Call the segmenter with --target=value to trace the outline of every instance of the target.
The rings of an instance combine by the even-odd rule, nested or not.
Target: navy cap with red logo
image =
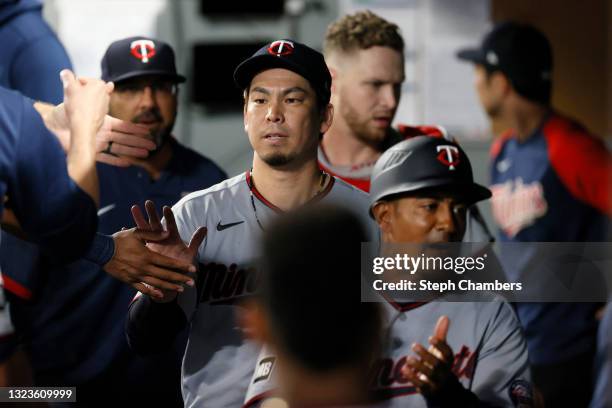
[[[264,70],[275,68],[283,68],[294,72],[307,79],[317,94],[321,102],[325,104],[329,103],[331,92],[331,76],[324,58],[321,53],[301,43],[287,39],[274,41],[262,47],[250,57],[238,65],[234,72],[234,79],[237,85],[242,89],[248,88],[253,77]]]
[[[106,51],[101,62],[102,80],[108,81],[118,82],[136,77],[148,75],[157,75],[166,77],[178,83],[185,81],[185,77],[177,73],[175,62],[175,55],[171,46],[166,43],[156,39],[138,36],[139,37],[130,37],[113,42]]]
[[[480,64],[490,71],[498,70],[506,75],[518,93],[529,99],[544,103],[549,103],[551,91],[551,73],[553,66],[552,50],[549,42],[544,34],[531,25],[514,22],[504,22],[496,25],[484,38],[479,48],[462,49],[457,54],[457,58]]]

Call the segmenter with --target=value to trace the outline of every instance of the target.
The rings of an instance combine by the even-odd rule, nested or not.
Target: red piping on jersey
[[[4,288],[12,293],[17,296],[25,300],[32,300],[32,294],[31,290],[27,288],[11,278],[4,274],[2,274],[2,278],[4,283]]]
[[[591,206],[608,215],[612,215],[612,156],[605,146],[602,141],[591,135],[577,123],[558,115],[554,115],[544,124],[543,133],[547,143],[549,162],[564,185],[575,198]]]
[[[397,310],[401,312],[405,312],[419,307],[429,303],[428,301],[418,302],[409,302],[401,303],[403,302],[398,302],[389,297],[386,293],[380,293],[386,301]]]
[[[341,179],[347,183],[369,194],[370,186],[370,179],[365,179],[345,177],[345,176],[337,174],[327,167],[320,162],[318,164],[320,169],[333,176]]]
[[[513,130],[506,130],[498,137],[494,140],[489,151],[490,159],[494,159],[498,156],[507,140],[513,137]]]
[[[249,188],[255,197],[265,205],[277,212],[283,212],[283,210],[279,208],[270,202],[258,191],[256,187],[252,182],[251,173],[250,171],[246,171],[245,175],[247,184]],[[310,200],[309,203],[318,201],[325,197],[331,190],[335,182],[333,175],[330,179],[330,181],[323,191],[322,191]]]
[[[251,399],[244,404],[242,408],[248,408],[252,406],[256,403],[272,395],[274,391],[275,390],[268,390],[251,398]]]

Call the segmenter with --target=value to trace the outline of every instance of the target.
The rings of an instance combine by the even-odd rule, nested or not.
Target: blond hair
[[[403,54],[404,42],[397,25],[386,20],[368,10],[350,15],[347,15],[330,24],[327,30],[324,42],[324,52],[326,56],[335,51],[349,52],[360,49],[367,49],[374,46],[380,46],[389,47]]]

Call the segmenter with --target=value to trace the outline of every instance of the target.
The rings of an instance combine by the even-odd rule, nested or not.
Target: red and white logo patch
[[[269,54],[277,56],[284,56],[292,54],[294,50],[294,45],[292,42],[285,40],[278,40],[271,43],[267,50]]]
[[[441,145],[436,147],[438,153],[437,157],[438,161],[449,167],[449,170],[455,170],[457,165],[460,163],[459,155],[459,151],[456,146],[448,145]]]
[[[130,51],[133,56],[141,60],[142,63],[148,63],[151,58],[156,55],[155,45],[154,41],[143,39],[133,41],[130,45]]]
[[[538,218],[546,215],[548,208],[547,201],[544,195],[544,190],[542,184],[536,181],[532,183],[525,184],[521,178],[508,181],[502,184],[497,184],[490,187],[492,194],[491,204],[493,216],[496,221],[501,228],[509,237],[513,237],[525,228],[535,223]]]

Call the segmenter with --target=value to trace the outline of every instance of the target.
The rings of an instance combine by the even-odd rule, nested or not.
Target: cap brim
[[[455,193],[460,196],[465,198],[465,205],[471,205],[489,198],[493,195],[489,189],[476,183],[468,184],[456,184],[456,180],[452,179],[440,179],[438,180],[429,180],[418,183],[411,183],[401,184],[385,192],[385,194],[379,198],[375,199],[370,206],[370,216],[373,216],[371,210],[378,202],[387,200],[399,195],[407,193],[423,192],[435,190],[441,190]]]
[[[103,78],[103,80],[115,82],[118,82],[137,77],[145,76],[149,76],[153,75],[165,77],[172,80],[177,83],[182,83],[186,81],[186,79],[184,76],[177,74],[171,74],[166,71],[156,70],[141,70],[139,71],[132,71],[116,77],[107,79]]]
[[[470,61],[476,63],[484,64],[486,62],[486,58],[483,51],[480,49],[476,49],[470,48],[472,49],[463,49],[457,52],[456,57],[462,60]]]
[[[297,73],[307,79],[308,79],[307,74],[301,67],[287,59],[271,55],[257,55],[259,56],[252,57],[242,62],[234,71],[234,80],[237,86],[241,89],[246,89],[250,84],[252,78],[260,72],[268,69],[277,68],[284,68]]]

